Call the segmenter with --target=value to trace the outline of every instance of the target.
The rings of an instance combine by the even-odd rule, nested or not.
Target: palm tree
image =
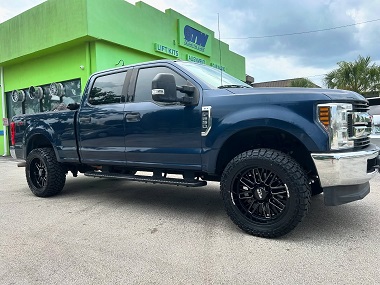
[[[380,90],[380,67],[374,63],[372,65],[370,64],[371,60],[369,56],[365,57],[359,56],[358,59],[353,62],[348,62],[342,61],[337,63],[339,67],[326,75],[324,79],[324,83],[330,88],[335,88],[349,90],[354,91],[359,93],[363,93],[371,91],[376,91]]]
[[[306,78],[295,78],[297,79],[293,79],[290,83],[290,87],[299,87],[310,88],[314,88],[318,86],[313,83],[313,82]]]

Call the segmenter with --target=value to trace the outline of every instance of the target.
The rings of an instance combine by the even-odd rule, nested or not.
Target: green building
[[[214,32],[171,9],[162,12],[142,2],[131,4],[123,0],[49,0],[5,22],[0,24],[0,73],[1,95],[0,110],[3,119],[0,123],[0,154],[8,155],[9,143],[8,125],[12,116],[23,113],[28,114],[53,110],[60,102],[68,103],[79,100],[89,75],[97,71],[134,63],[166,58],[193,61],[217,67],[245,81],[245,58],[229,50],[229,46],[215,38]],[[220,63],[220,51],[223,55]]]

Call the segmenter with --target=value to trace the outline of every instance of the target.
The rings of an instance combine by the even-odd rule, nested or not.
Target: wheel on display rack
[[[34,99],[41,100],[43,97],[43,91],[42,87],[38,87],[32,86],[28,89],[29,98],[33,100]]]

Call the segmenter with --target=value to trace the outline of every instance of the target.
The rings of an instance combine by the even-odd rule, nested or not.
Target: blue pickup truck
[[[307,213],[312,195],[323,193],[325,205],[338,205],[361,199],[370,192],[369,182],[378,172],[378,148],[370,143],[371,117],[368,113],[368,102],[360,95],[354,92],[338,90],[295,88],[254,88],[227,74],[209,66],[180,61],[161,60],[117,68],[95,73],[89,78],[80,103],[69,104],[65,110],[28,115],[14,116],[11,125],[11,153],[14,158],[22,159],[26,170],[26,179],[32,192],[39,197],[46,197],[58,194],[64,187],[67,173],[71,172],[75,176],[80,172],[87,176],[197,187],[206,185],[208,181],[220,181],[220,190],[226,211],[234,223],[249,234],[264,237],[279,237],[294,229]]]

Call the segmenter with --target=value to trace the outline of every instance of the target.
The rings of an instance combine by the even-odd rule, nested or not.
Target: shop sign
[[[206,60],[203,59],[189,54],[187,54],[187,60],[193,62],[204,64],[206,64]]]
[[[211,54],[211,44],[212,40],[211,33],[205,28],[193,22],[187,21],[184,19],[179,19],[178,22],[179,41],[179,45],[205,55],[210,56]]]
[[[170,48],[161,44],[157,43],[155,43],[155,51],[169,55],[175,57],[179,58],[179,51],[172,48]]]
[[[215,63],[210,63],[210,67],[211,66],[220,70],[225,71],[226,71],[226,70],[225,66],[220,65]]]
[[[9,126],[9,122],[8,118],[3,118],[3,125],[4,127],[8,127]]]

